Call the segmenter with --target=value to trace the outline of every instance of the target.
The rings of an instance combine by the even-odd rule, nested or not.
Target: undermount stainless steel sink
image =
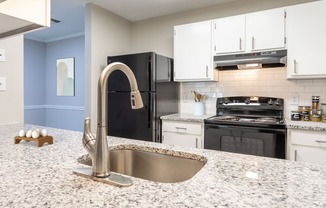
[[[144,179],[156,182],[173,183],[185,181],[191,178],[200,171],[207,161],[204,158],[202,161],[198,160],[168,155],[157,153],[138,150],[121,149],[117,150],[110,150],[110,170],[113,172]],[[91,166],[93,162],[89,159],[81,162],[80,163]]]

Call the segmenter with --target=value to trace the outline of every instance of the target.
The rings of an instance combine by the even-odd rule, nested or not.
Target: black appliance
[[[244,53],[227,55],[218,55],[214,56],[214,67],[220,70],[246,69],[259,68],[284,67],[287,63],[287,50],[275,50],[271,51],[268,51],[248,53]]]
[[[127,65],[133,72],[136,78],[139,90],[143,100],[144,108],[136,110],[132,110],[130,104],[130,87],[127,77],[120,71],[114,71],[108,79],[108,135],[146,141],[161,142],[160,116],[178,112],[178,83],[173,82],[173,59],[159,55],[153,52],[144,53],[131,54],[107,57],[107,63],[117,62],[121,62]]]
[[[286,127],[283,114],[284,108],[284,100],[280,98],[264,97],[250,96],[252,97],[222,97],[217,99],[216,104],[216,116],[205,119],[204,144],[204,148],[238,153],[285,159]]]

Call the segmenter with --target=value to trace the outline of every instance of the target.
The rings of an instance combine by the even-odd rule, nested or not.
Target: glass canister
[[[300,117],[301,119],[299,120],[304,121],[309,121],[309,116],[311,107],[309,106],[300,106],[299,105],[298,110],[300,113]]]
[[[321,110],[317,110],[313,109],[310,111],[310,121],[316,122],[320,122],[322,117],[321,114]]]
[[[323,114],[321,117],[321,122],[325,122],[326,124],[326,114]]]
[[[326,103],[321,103],[321,114],[322,112],[321,120],[322,122],[326,122]]]
[[[300,121],[300,111],[291,111],[291,120],[294,121]]]
[[[322,114],[326,114],[326,103],[321,103],[321,108]]]
[[[319,106],[319,100],[320,96],[312,96],[312,109],[317,110]]]

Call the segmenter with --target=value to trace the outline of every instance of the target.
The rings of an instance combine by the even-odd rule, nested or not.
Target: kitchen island
[[[206,165],[191,179],[183,182],[175,183],[159,183],[131,177],[133,185],[129,187],[120,188],[78,176],[71,173],[74,169],[82,166],[76,159],[86,154],[81,142],[82,132],[78,132],[59,129],[47,128],[49,133],[54,138],[54,142],[51,146],[46,144],[42,147],[36,147],[35,143],[22,141],[18,144],[14,144],[14,137],[18,135],[19,129],[43,128],[36,126],[17,124],[18,125],[0,125],[0,173],[1,177],[0,184],[0,207],[121,207],[269,207],[326,207],[326,166],[253,156],[208,150],[182,147],[109,137],[109,147],[114,147],[127,144],[136,147],[159,148],[172,155],[181,152],[203,156],[207,159]]]

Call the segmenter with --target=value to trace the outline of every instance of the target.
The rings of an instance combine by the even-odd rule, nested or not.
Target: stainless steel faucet
[[[86,117],[84,124],[83,144],[85,148],[89,154],[92,160],[92,171],[91,175],[88,171],[75,170],[74,173],[85,176],[92,176],[98,178],[108,178],[109,181],[112,174],[110,171],[110,165],[109,150],[107,140],[107,105],[108,95],[107,82],[108,78],[113,71],[119,70],[123,72],[128,78],[131,90],[131,105],[132,109],[138,109],[143,107],[142,99],[138,89],[136,78],[130,68],[124,64],[119,62],[115,62],[110,64],[105,68],[101,74],[98,84],[98,94],[97,129],[96,140],[91,132],[90,122],[90,118]],[[111,183],[117,182],[120,186],[122,182],[127,180],[122,177],[118,177],[115,175],[110,179],[113,180],[120,178],[118,181],[111,181]]]

